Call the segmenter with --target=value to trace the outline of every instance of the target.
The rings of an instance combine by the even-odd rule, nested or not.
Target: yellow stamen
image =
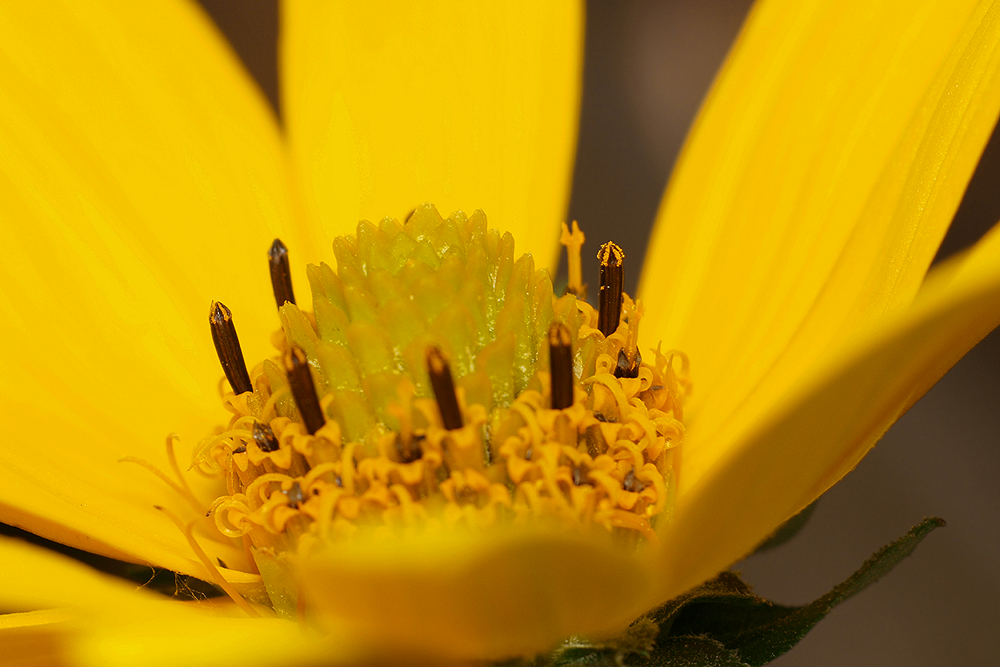
[[[197,498],[188,483],[186,478],[182,473],[177,461],[174,447],[175,441],[180,441],[180,437],[177,433],[172,433],[167,436],[166,445],[168,460],[175,475],[184,489],[184,495],[189,498],[196,504],[198,504]]]
[[[585,239],[584,233],[579,229],[577,221],[573,220],[572,225],[572,232],[566,223],[562,223],[562,234],[559,242],[566,247],[568,274],[567,292],[576,295],[582,299],[586,299],[586,286],[582,281],[581,249]]]
[[[236,591],[234,587],[227,581],[218,568],[199,545],[192,532],[193,522],[185,523],[177,516],[165,508],[156,505],[156,509],[162,512],[182,531],[190,546],[207,570],[212,579],[249,617],[260,617],[260,613]]]
[[[200,512],[204,509],[204,505],[195,495],[191,489],[176,460],[173,447],[173,441],[180,438],[177,434],[172,433],[167,436],[166,441],[167,456],[174,473],[179,481],[175,481],[171,479],[155,465],[141,458],[129,456],[121,458],[118,462],[128,462],[137,464],[149,471],[161,480],[182,497],[196,510]]]

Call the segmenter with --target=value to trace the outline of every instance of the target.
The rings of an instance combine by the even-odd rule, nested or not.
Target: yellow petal
[[[0,542],[0,609],[6,612],[56,608],[93,610],[106,609],[112,611],[128,605],[161,602],[165,598],[109,575],[103,574],[86,565],[62,555],[17,539],[3,537]],[[47,620],[54,622],[65,619],[57,615]]]
[[[619,631],[645,609],[641,606],[654,578],[652,571],[642,568],[630,554],[607,541],[571,535],[561,530],[524,529],[474,536],[455,533],[409,539],[402,543],[360,542],[338,546],[317,557],[303,558],[299,565],[303,593],[309,596],[309,607],[336,624],[350,624],[352,636],[388,649],[420,650],[457,658],[500,659],[548,650],[559,641],[575,633],[603,633]]]
[[[579,2],[438,2],[410,5],[405,3],[296,0],[282,4],[282,110],[307,213],[324,234],[324,249],[334,235],[352,232],[359,219],[403,218],[419,204],[431,201],[445,215],[454,210],[485,210],[493,226],[513,233],[521,251],[532,251],[539,266],[554,267],[557,239],[568,201],[580,92],[583,16]]]
[[[0,642],[5,648],[0,664],[21,664],[17,659],[38,659],[40,649],[56,664],[91,665],[97,667],[175,665],[208,665],[339,664],[355,657],[349,641],[341,633],[322,638],[306,633],[297,624],[271,618],[251,619],[235,614],[233,605],[212,600],[186,603],[170,600],[94,570],[78,562],[16,540],[0,538],[0,609],[59,607],[35,612],[0,616]]]
[[[662,537],[665,547],[659,555],[664,581],[659,593],[671,596],[705,579],[750,551],[770,530],[820,495],[857,464],[862,456],[897,418],[973,345],[1000,323],[1000,226],[994,229],[957,268],[934,274],[911,308],[892,317],[829,360],[790,389],[786,397],[761,416],[734,422],[725,433],[727,454],[724,460],[678,493],[675,519]]]
[[[41,610],[43,611],[0,614],[0,640],[4,649],[0,657],[0,667],[50,667],[66,665],[68,661],[63,639],[64,635],[57,624],[67,619],[67,614],[61,610]]]
[[[996,2],[900,2],[772,0],[756,6],[692,134],[661,209],[640,292],[648,304],[645,332],[689,353],[696,383],[689,416],[707,442],[722,443],[711,430],[728,423],[734,410],[759,411],[782,396],[801,371],[831,352],[835,345],[912,299],[958,203],[1000,109],[1000,32]],[[714,443],[699,452],[692,442],[683,474],[692,482],[726,452]]]
[[[209,22],[192,2],[113,2],[11,3],[0,11],[0,209],[4,212],[4,260],[0,265],[0,301],[5,319],[0,339],[7,353],[0,390],[6,408],[5,441],[0,451],[0,518],[51,538],[114,556],[122,554],[188,572],[195,568],[182,535],[151,505],[176,502],[167,487],[136,466],[118,463],[126,455],[142,456],[167,469],[163,440],[170,431],[182,433],[182,467],[188,453],[218,418],[216,386],[221,374],[205,321],[211,298],[222,298],[233,309],[248,358],[262,354],[276,322],[265,263],[266,250],[277,233],[296,246],[288,222],[282,149],[273,119],[260,95]]]

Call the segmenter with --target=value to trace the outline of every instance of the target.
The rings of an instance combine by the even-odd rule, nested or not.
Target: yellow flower
[[[755,7],[695,126],[659,213],[639,292],[647,307],[642,337],[688,352],[697,384],[685,415],[688,429],[672,521],[660,523],[658,545],[632,552],[541,530],[417,540],[389,553],[347,542],[332,564],[305,565],[308,586],[326,599],[324,634],[278,619],[247,619],[228,605],[166,601],[12,540],[0,542],[0,606],[9,611],[41,610],[0,617],[5,660],[30,656],[80,664],[298,664],[392,657],[497,658],[544,649],[570,634],[615,631],[646,609],[691,587],[730,565],[851,469],[891,423],[1000,320],[1000,233],[991,233],[968,254],[926,273],[1000,109],[1000,1],[764,0]],[[420,7],[332,2],[287,2],[282,11],[283,135],[260,97],[203,16],[188,3],[13,3],[0,21],[0,202],[7,249],[2,267],[5,433],[0,452],[0,521],[88,551],[208,577],[183,536],[156,508],[170,491],[119,460],[134,455],[170,470],[161,442],[173,430],[192,443],[218,422],[217,363],[206,340],[204,305],[223,297],[239,319],[247,359],[263,359],[274,316],[261,254],[280,235],[302,263],[325,259],[331,240],[363,218],[400,217],[422,200],[446,210],[482,208],[543,266],[552,266],[567,197],[578,106],[582,15],[573,3],[449,3]],[[241,545],[208,548],[236,587],[254,593]]]

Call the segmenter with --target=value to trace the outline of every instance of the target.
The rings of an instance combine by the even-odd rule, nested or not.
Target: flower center
[[[217,302],[209,313],[213,339],[232,392],[223,397],[231,417],[227,426],[202,443],[196,459],[202,470],[223,476],[228,491],[211,506],[216,525],[227,537],[247,536],[257,551],[302,550],[307,542],[337,542],[364,530],[394,535],[457,528],[485,530],[498,525],[551,520],[583,530],[612,530],[630,543],[655,541],[654,523],[671,504],[674,454],[683,437],[682,405],[689,386],[686,357],[654,350],[651,364],[638,353],[638,333],[643,307],[622,292],[624,253],[613,242],[602,246],[599,309],[586,304],[579,269],[582,232],[564,228],[563,242],[569,253],[570,281],[565,294],[555,298],[548,273],[535,268],[530,254],[515,259],[513,237],[488,229],[483,212],[442,219],[431,205],[418,208],[406,222],[359,223],[356,236],[336,239],[337,272],[324,263],[307,269],[312,295],[312,311],[297,307],[288,270],[288,251],[277,239],[268,254],[281,330],[271,337],[278,355],[246,370],[230,311]]]

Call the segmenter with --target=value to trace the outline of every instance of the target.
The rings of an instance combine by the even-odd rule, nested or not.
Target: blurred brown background
[[[947,518],[949,526],[931,535],[910,559],[880,583],[837,609],[789,654],[772,663],[780,667],[866,665],[903,667],[1000,664],[1000,646],[994,637],[1000,625],[1000,451],[1000,334],[995,333],[978,346],[896,425],[854,472],[823,497],[808,525],[793,542],[736,565],[760,593],[786,605],[809,602],[852,573],[873,552],[928,514]],[[749,0],[589,1],[583,111],[570,216],[583,222],[589,238],[599,242],[612,237],[627,250],[631,266],[640,267],[649,227],[673,162],[704,93],[750,6]],[[279,19],[275,1],[201,0],[277,108],[276,37]],[[974,243],[1000,216],[1000,139],[995,132],[942,250],[941,257]],[[584,280],[598,285],[596,265]],[[634,290],[638,272],[632,271],[627,287]]]

